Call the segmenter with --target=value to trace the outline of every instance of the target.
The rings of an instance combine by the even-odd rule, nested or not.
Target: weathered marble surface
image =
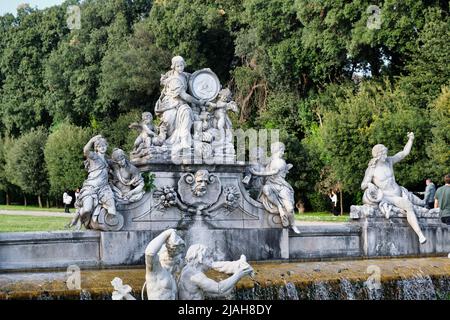
[[[361,184],[361,189],[365,191],[363,197],[364,208],[352,207],[352,218],[356,219],[360,217],[372,215],[377,215],[378,211],[382,212],[387,219],[392,215],[398,216],[403,214],[407,219],[407,221],[418,237],[419,243],[424,244],[427,240],[417,220],[417,217],[434,216],[433,212],[429,213],[424,200],[420,199],[405,188],[400,186],[396,183],[393,166],[408,156],[411,150],[414,139],[414,133],[410,132],[407,134],[408,140],[403,150],[392,156],[388,156],[388,150],[384,145],[380,144],[375,145],[372,150],[372,154],[373,158],[369,161],[364,178]],[[378,206],[378,209],[373,209]]]
[[[245,166],[236,164],[228,165],[169,165],[147,164],[139,168],[154,173],[155,177],[154,181],[155,187],[152,191],[146,193],[140,201],[129,204],[118,204],[117,209],[124,218],[124,225],[122,230],[163,230],[168,228],[187,229],[195,222],[195,216],[201,215],[204,223],[211,229],[282,228],[280,217],[276,214],[268,213],[261,204],[250,197],[242,182],[242,175],[245,170]],[[204,188],[202,196],[195,196],[193,192],[194,187]],[[196,182],[196,172],[198,181]]]
[[[159,162],[176,163],[186,162],[193,163],[234,163],[236,157],[232,140],[233,136],[232,125],[227,112],[238,112],[239,108],[233,100],[231,91],[227,88],[223,89],[218,78],[212,70],[208,68],[198,70],[191,74],[184,71],[186,64],[184,58],[179,55],[172,58],[171,70],[162,75],[160,80],[162,88],[160,97],[155,106],[155,114],[160,124],[156,127],[153,123],[152,115],[147,112],[143,113],[141,123],[131,123],[130,128],[138,129],[140,133],[135,142],[131,157],[134,163],[144,162],[149,163]]]

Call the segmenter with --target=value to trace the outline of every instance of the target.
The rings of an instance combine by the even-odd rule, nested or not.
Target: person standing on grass
[[[446,224],[450,226],[450,174],[447,174],[444,179],[445,181],[445,185],[440,187],[436,190],[434,207],[436,208],[440,208],[440,213],[441,221]]]
[[[70,205],[72,201],[72,197],[68,194],[68,190],[65,190],[65,191],[63,195],[63,200],[65,211],[65,213],[70,213],[69,208]]]
[[[340,214],[338,213],[337,208],[337,203],[338,201],[336,193],[333,190],[330,195],[329,193],[329,198],[331,199],[332,205],[332,214],[336,216]]]

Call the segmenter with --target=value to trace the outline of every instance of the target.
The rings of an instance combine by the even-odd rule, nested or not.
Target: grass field
[[[335,216],[328,212],[307,212],[305,213],[299,214],[295,214],[295,219],[298,221],[313,221],[334,222],[346,222],[350,219],[348,213],[344,213],[344,215],[340,216]]]
[[[10,210],[29,211],[37,211],[56,212],[64,212],[64,208],[48,208],[46,207],[40,208],[37,206],[33,206],[13,205],[0,205],[0,210]],[[73,212],[75,208],[71,208],[70,211]]]
[[[66,217],[54,217],[19,215],[0,215],[0,232],[15,232],[38,231],[53,231],[64,230],[64,226],[70,221],[72,216],[67,215]],[[311,221],[334,222],[347,222],[349,218],[348,214],[341,216],[333,216],[332,214],[325,212],[309,212],[311,213],[296,214],[295,217],[297,221]],[[7,206],[1,206],[0,209],[1,209]],[[15,209],[19,211],[23,209]]]
[[[15,215],[0,215],[0,232],[14,232],[37,231],[51,231],[64,230],[64,226],[71,220],[71,216],[63,217],[45,217],[37,216]]]

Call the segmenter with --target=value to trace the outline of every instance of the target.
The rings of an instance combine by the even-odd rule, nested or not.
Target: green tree
[[[441,181],[443,175],[450,173],[450,95],[450,91],[449,87],[443,87],[441,94],[430,107],[430,119],[432,136],[433,136],[432,140],[427,148],[427,153],[430,158],[430,165],[426,167],[429,168],[427,173],[435,179],[435,181]]]
[[[428,10],[425,14],[426,23],[417,40],[415,46],[415,50],[407,64],[406,68],[409,72],[408,76],[402,77],[399,81],[399,85],[407,94],[411,104],[422,108],[426,108],[428,104],[437,98],[441,91],[442,86],[449,86],[450,84],[450,54],[450,43],[448,40],[450,37],[450,20],[447,13],[436,8]]]
[[[86,173],[83,164],[83,147],[89,141],[91,133],[89,130],[78,127],[68,123],[61,123],[52,131],[47,140],[44,151],[50,184],[50,191],[53,196],[59,197],[66,189],[73,190],[80,187],[85,178]]]
[[[47,195],[49,187],[47,172],[44,157],[44,148],[47,138],[47,134],[46,130],[42,128],[38,128],[24,134],[14,141],[14,145],[7,151],[6,158],[5,170],[8,180],[19,187],[26,194],[37,196],[39,206],[42,207],[42,197]]]
[[[115,120],[110,119],[100,122],[97,130],[101,135],[107,139],[110,151],[110,152],[115,148],[120,148],[127,153],[131,152],[133,148],[134,142],[137,137],[139,133],[135,130],[129,128],[129,125],[134,122],[138,122],[141,121],[141,116],[142,112],[139,110],[133,110],[121,115]]]
[[[114,49],[109,50],[106,54],[102,62],[102,69],[99,92],[99,101],[105,110],[116,110],[116,112],[126,112],[132,108],[138,107],[142,110],[153,110],[154,104],[159,96],[160,86],[160,75],[164,73],[170,65],[170,54],[155,46],[152,33],[148,31],[142,23],[135,24],[135,31],[133,35],[125,39],[121,45]]]
[[[186,60],[188,69],[193,70],[209,67],[214,70],[223,82],[228,80],[234,52],[233,37],[230,30],[236,21],[235,17],[240,7],[240,1],[234,0],[181,0],[177,1],[159,1],[154,3],[148,20],[149,28],[154,34],[157,46],[174,54],[183,56]]]
[[[413,131],[416,137],[411,154],[395,167],[397,182],[408,187],[415,186],[423,180],[424,172],[428,159],[425,147],[431,136],[428,128],[429,124],[425,110],[408,105],[406,96],[403,92],[393,89],[389,82],[382,86],[372,82],[362,83],[357,92],[348,91],[345,98],[336,100],[335,110],[325,112],[323,125],[318,132],[324,148],[324,158],[328,160],[325,164],[330,166],[335,173],[336,177],[342,184],[342,190],[354,193],[358,193],[367,164],[371,157],[371,150],[374,145],[380,143],[386,145],[392,154],[402,150],[406,141],[406,132]]]
[[[48,126],[51,122],[43,97],[46,91],[44,87],[43,68],[46,58],[57,45],[63,32],[63,13],[61,7],[53,7],[43,11],[24,7],[18,10],[17,15],[13,20],[10,16],[3,17],[0,27],[3,31],[1,31],[0,60],[0,84],[2,85],[0,103],[0,111],[2,122],[4,127],[3,132],[9,135],[17,136],[21,133],[41,125]]]

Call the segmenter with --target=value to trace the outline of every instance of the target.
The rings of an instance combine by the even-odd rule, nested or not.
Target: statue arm
[[[83,153],[85,157],[89,157],[89,153],[92,151],[93,147],[94,144],[96,140],[102,137],[101,135],[97,135],[93,137],[92,137],[84,147],[83,149]]]
[[[191,281],[196,284],[199,288],[207,294],[212,295],[222,295],[233,289],[235,285],[242,277],[245,273],[243,271],[239,271],[234,274],[228,278],[219,282],[216,281],[209,278],[203,273],[199,273],[191,277]]]
[[[181,90],[180,95],[179,93],[180,98],[187,102],[192,103],[199,105],[201,105],[205,103],[199,100],[198,100],[187,93],[186,92],[185,90]]]
[[[411,150],[414,138],[414,135],[411,131],[409,134],[408,132],[408,141],[405,146],[403,150],[394,155],[395,156],[390,157],[392,162],[392,164],[394,164],[400,161],[406,157],[407,156],[408,156]]]
[[[278,174],[280,170],[273,170],[263,171],[259,172],[252,168],[250,168],[250,173],[256,176],[266,177],[268,176],[272,176]]]
[[[171,234],[175,232],[175,230],[173,229],[169,229],[164,231],[151,241],[147,246],[145,250],[145,254],[146,268],[149,271],[153,271],[153,259],[157,254],[161,248],[162,246],[170,236]]]
[[[147,135],[151,136],[155,136],[155,134],[153,130],[151,129],[149,125],[144,124],[142,125],[142,129]]]
[[[361,184],[361,189],[364,190],[368,188],[371,183],[372,185],[373,170],[374,169],[369,166],[366,170],[364,178]]]

